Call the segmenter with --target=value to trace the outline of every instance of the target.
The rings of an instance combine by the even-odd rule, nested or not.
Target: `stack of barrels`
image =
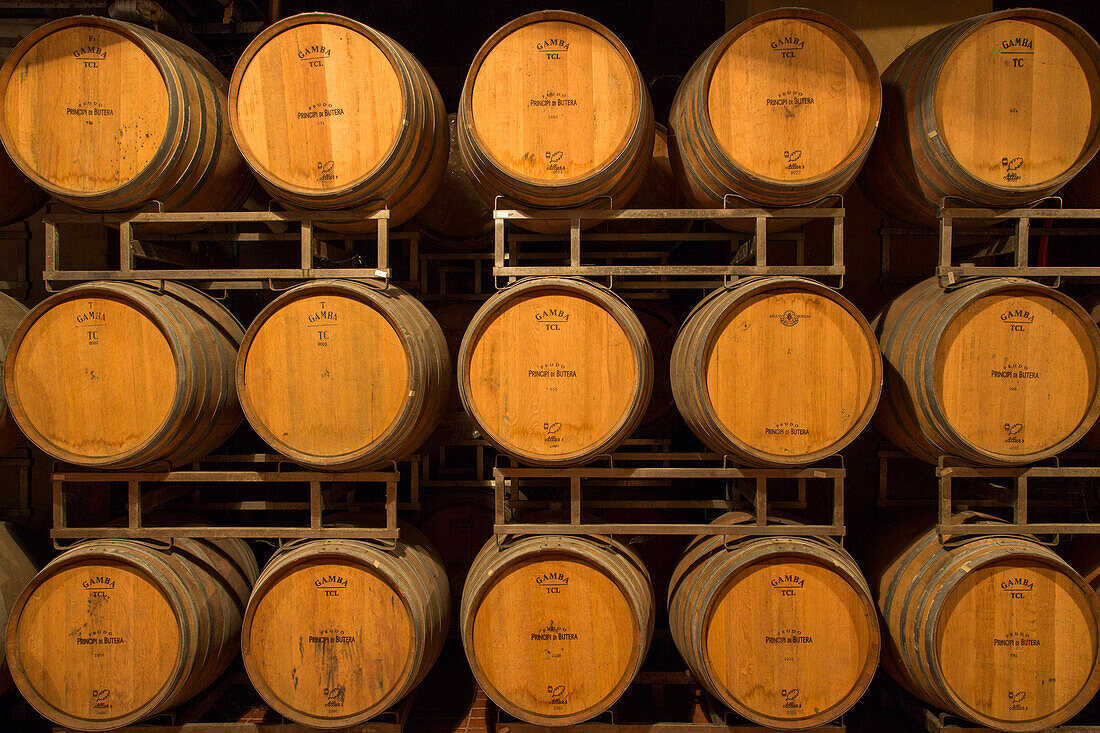
[[[877,207],[897,218],[924,225],[952,202],[999,208],[1032,204],[1062,188],[1100,149],[1100,46],[1072,22],[1043,10],[1010,10],[951,25],[910,46],[881,76],[862,40],[837,20],[812,10],[782,9],[756,15],[715,40],[683,77],[665,128],[656,122],[644,75],[621,39],[595,20],[562,10],[526,14],[492,33],[473,59],[451,118],[429,73],[406,49],[380,31],[332,13],[305,13],[271,24],[246,47],[229,81],[198,53],[161,34],[119,21],[79,15],[45,24],[19,44],[0,72],[0,173],[10,168],[0,221],[26,217],[46,195],[88,211],[207,211],[242,207],[257,182],[272,200],[333,230],[362,231],[380,208],[461,252],[485,246],[491,209],[801,207],[843,192],[857,179]],[[815,727],[840,717],[865,693],[879,663],[905,689],[932,706],[997,729],[1036,730],[1071,718],[1100,688],[1100,600],[1084,578],[1035,538],[998,536],[995,517],[966,513],[955,520],[989,528],[989,535],[948,543],[919,515],[875,531],[866,575],[842,544],[774,515],[789,537],[726,535],[756,517],[727,512],[680,552],[667,586],[627,538],[586,535],[498,535],[489,493],[458,489],[425,498],[420,530],[403,522],[394,547],[341,538],[282,545],[262,569],[241,539],[89,540],[67,550],[39,571],[0,527],[0,588],[10,677],[41,714],[70,729],[105,730],[141,721],[198,695],[240,654],[252,685],[275,711],[307,728],[343,728],[373,719],[422,682],[454,627],[477,683],[503,712],[541,726],[563,726],[591,719],[617,702],[641,671],[664,607],[675,648],[701,688],[748,721],[783,730]],[[55,293],[30,309],[0,297],[0,344],[5,350],[0,453],[26,439],[54,459],[82,468],[160,471],[195,462],[220,448],[243,422],[291,463],[330,473],[389,467],[425,446],[449,415],[515,465],[564,470],[597,462],[678,411],[688,431],[724,462],[768,469],[810,467],[849,446],[870,423],[917,459],[1011,468],[1054,457],[1088,434],[1100,415],[1100,331],[1086,309],[1056,289],[1015,277],[920,283],[889,302],[872,322],[836,290],[809,278],[760,274],[709,292],[680,318],[583,277],[520,278],[480,302],[447,303],[433,310],[391,282],[315,279],[274,296],[246,328],[222,302],[176,281],[92,281]],[[377,518],[352,512],[339,521],[354,527]],[[1064,100],[1057,115],[1041,114],[1049,96]]]

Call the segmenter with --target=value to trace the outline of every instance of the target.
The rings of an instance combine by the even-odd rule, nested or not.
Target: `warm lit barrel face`
[[[563,718],[601,712],[633,678],[640,651],[648,641],[642,638],[636,611],[615,581],[597,566],[576,556],[548,554],[517,561],[505,567],[486,589],[479,602],[471,608],[472,622],[467,621],[466,650],[489,686],[489,695],[518,717]]]
[[[823,710],[836,709],[838,715],[863,692],[876,665],[878,648],[878,621],[869,599],[834,569],[805,558],[780,556],[749,564],[728,579],[707,607],[703,635],[710,678],[726,699],[752,715],[755,721],[788,724],[819,715]]]
[[[717,322],[705,351],[703,371],[710,408],[724,432],[744,445],[758,458],[782,460],[813,454],[842,442],[856,426],[864,422],[877,400],[881,376],[878,351],[866,325],[834,300],[801,288],[777,288],[738,300]]]
[[[347,26],[326,22],[309,22],[290,26],[267,40],[235,75],[235,83],[239,82],[232,116],[236,141],[254,170],[280,188],[305,194],[344,189],[363,180],[388,159],[398,139],[406,112],[401,81],[390,58],[373,40]]]
[[[50,189],[86,195],[108,192],[127,184],[148,167],[166,139],[177,135],[180,111],[171,107],[167,85],[152,58],[133,41],[111,29],[94,25],[65,26],[34,43],[15,65],[3,91],[5,142],[17,163]]]
[[[602,170],[623,148],[633,132],[640,111],[636,65],[599,32],[582,24],[559,20],[544,20],[523,25],[497,41],[476,69],[470,99],[472,119],[467,120],[482,147],[498,167],[516,178],[544,185],[569,183]]]
[[[365,564],[339,558],[324,557],[297,564],[264,585],[250,601],[243,650],[249,676],[267,701],[296,720],[303,716],[328,721],[354,717],[388,697],[412,672],[414,645],[412,619],[401,596],[383,576]]]
[[[946,597],[934,629],[934,647],[942,679],[954,699],[965,710],[982,715],[986,724],[1027,722],[1055,714],[1078,697],[1093,673],[1097,662],[1097,618],[1085,590],[1065,572],[1040,563],[1015,559],[992,563],[971,571]]]
[[[247,346],[240,392],[250,421],[272,445],[291,456],[308,460],[332,460],[354,455],[388,432],[409,398],[409,366],[405,346],[393,324],[377,309],[362,300],[330,293],[292,298],[266,317]]]
[[[872,106],[877,106],[877,78],[872,77],[866,64],[849,41],[832,28],[808,19],[791,17],[764,21],[735,38],[717,59],[707,92],[707,116],[718,146],[730,160],[756,176],[780,182],[806,182],[831,173],[850,162],[862,138],[873,125]]]
[[[1096,398],[1099,358],[1088,330],[1092,326],[1059,300],[1038,293],[1008,290],[981,297],[965,306],[946,327],[934,353],[932,366],[937,400],[949,425],[963,439],[983,451],[1012,456],[1021,456],[1047,450],[1077,429]]]
[[[525,458],[556,459],[585,454],[609,438],[638,409],[640,370],[634,344],[615,316],[598,302],[570,291],[547,288],[516,295],[481,322],[480,330],[464,344],[463,357],[468,366],[463,391],[467,408],[493,441]]]
[[[104,725],[146,709],[148,714],[180,671],[182,650],[178,619],[162,591],[147,574],[131,564],[105,559],[64,564],[40,581],[8,629],[8,654],[17,685],[25,697],[45,716],[56,720],[59,716]]]
[[[61,301],[41,314],[19,341],[8,378],[9,403],[22,430],[43,450],[60,457],[93,461],[132,452],[154,438],[167,423],[181,389],[176,358],[165,335],[151,318],[132,304],[115,299],[95,296]]]
[[[933,100],[938,130],[952,155],[967,173],[986,183],[1008,189],[1042,185],[1068,171],[1088,147],[1095,132],[1095,108],[1100,98],[1100,85],[1095,66],[1082,44],[1063,30],[1038,20],[1005,19],[979,25],[966,35],[946,57],[937,79]]]

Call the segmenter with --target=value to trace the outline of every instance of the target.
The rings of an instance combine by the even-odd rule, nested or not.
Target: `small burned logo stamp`
[[[1021,177],[1017,171],[1024,165],[1024,158],[1017,156],[1012,158],[1006,157],[1002,158],[1001,165],[1005,172],[1004,180],[1011,182],[1019,181]]]

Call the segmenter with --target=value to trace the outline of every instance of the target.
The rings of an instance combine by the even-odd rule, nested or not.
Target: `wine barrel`
[[[433,303],[429,311],[439,324],[443,332],[452,365],[458,363],[461,341],[470,323],[484,301],[454,298],[442,303]],[[450,379],[450,391],[447,405],[436,432],[428,442],[433,444],[438,443],[459,443],[478,439],[480,435],[476,424],[469,416],[463,407],[457,384],[457,378],[453,372]]]
[[[861,189],[878,208],[904,221],[921,224],[934,223],[941,201],[950,197],[950,204],[1011,207],[1028,205],[1056,192],[1092,159],[1100,146],[1100,45],[1072,20],[1048,11],[1028,8],[1005,10],[972,18],[943,28],[907,48],[882,75],[885,98],[881,129],[861,178]],[[1049,113],[1053,104],[1059,113]]]
[[[463,593],[460,616],[463,645],[475,678],[488,697],[510,715],[539,725],[560,726],[587,720],[606,710],[626,689],[639,671],[653,632],[654,599],[648,573],[635,554],[624,545],[610,538],[579,536],[527,536],[502,546],[492,537],[473,561]]]
[[[475,187],[463,163],[458,146],[456,115],[448,115],[448,124],[450,145],[447,167],[433,196],[416,217],[416,223],[430,236],[434,243],[442,244],[445,248],[474,249],[484,247],[486,251],[492,248],[491,238],[493,231],[492,209]]]
[[[740,715],[767,728],[800,729],[820,726],[844,714],[865,692],[877,667],[880,642],[878,618],[870,590],[854,560],[834,539],[812,537],[734,538],[713,535],[697,537],[686,549],[673,575],[669,593],[669,616],[673,639],[699,684]],[[752,523],[753,516],[740,512],[721,516],[714,524]]]
[[[347,280],[318,280],[289,289],[264,308],[246,331],[237,360],[236,384],[244,412],[253,429],[272,447],[301,465],[330,469],[345,469],[376,466],[408,456],[431,434],[447,404],[452,369],[441,329],[421,303],[400,288]]]
[[[248,677],[265,701],[285,717],[312,728],[343,728],[375,717],[414,688],[434,663],[446,638],[450,601],[447,577],[438,556],[418,530],[402,523],[396,549],[391,551],[362,541],[337,539],[302,542],[282,549],[265,567],[248,602],[242,629],[241,650]]]
[[[39,572],[16,600],[7,629],[7,659],[19,692],[45,717],[67,728],[90,731],[109,730],[136,722],[189,700],[218,678],[237,654],[242,612],[258,572],[253,554],[241,539],[176,539],[171,548],[130,540],[91,540],[66,551]]]
[[[882,366],[870,326],[857,309],[839,294],[815,281],[789,277],[761,277],[741,279],[734,287],[718,290],[706,298],[686,320],[674,344],[671,365],[671,384],[678,409],[693,432],[714,451],[754,465],[804,465],[833,454],[852,441],[870,421],[878,401],[882,382]]]
[[[494,32],[477,53],[467,75],[460,98],[457,125],[459,149],[469,176],[490,205],[499,194],[518,207],[565,208],[588,206],[602,197],[610,197],[616,207],[622,207],[639,188],[650,164],[654,134],[654,116],[645,81],[626,47],[611,31],[590,18],[566,11],[544,11],[524,15]]]
[[[13,334],[21,321],[29,312],[27,308],[18,301],[6,295],[0,294],[0,353],[6,353]],[[15,421],[8,406],[6,395],[0,394],[0,455],[6,454],[25,442],[26,438]]]
[[[18,426],[37,447],[57,459],[76,465],[105,468],[131,468],[163,460],[176,467],[200,457],[222,444],[242,420],[233,375],[233,363],[244,331],[234,316],[217,301],[188,286],[166,281],[156,287],[124,282],[94,282],[71,287],[42,301],[22,320],[10,339],[5,366],[5,387],[8,405]]]
[[[674,142],[672,166],[684,191],[700,207],[723,207],[730,193],[767,207],[806,204],[849,187],[867,155],[878,124],[882,97],[877,68],[866,46],[845,25],[823,13],[799,8],[783,8],[754,15],[725,34],[707,49],[684,77],[670,110],[669,126]]]
[[[1090,319],[1100,327],[1100,290],[1093,290],[1079,301],[1082,306],[1089,315]],[[1084,448],[1090,448],[1096,450],[1100,450],[1100,424],[1094,423],[1092,427],[1087,431],[1081,440]],[[1089,167],[1095,166],[1098,163],[1094,162]],[[1100,205],[1100,198],[1097,198],[1097,204]]]
[[[644,329],[629,307],[609,290],[580,279],[541,277],[524,279],[490,297],[475,316],[462,341],[457,368],[459,391],[464,407],[480,427],[484,437],[503,452],[526,464],[551,467],[585,463],[614,449],[631,434],[645,413],[652,387],[653,359]]]
[[[669,373],[669,366],[676,335],[680,324],[674,315],[662,304],[658,301],[639,299],[630,304],[645,332],[653,354],[654,371],[652,392],[647,408],[640,421],[637,432],[653,434],[666,427],[676,411]]]
[[[156,201],[164,211],[204,211],[240,208],[250,191],[251,179],[225,122],[226,80],[209,62],[193,50],[168,37],[142,27],[101,17],[71,16],[45,24],[20,41],[0,70],[0,138],[13,161],[32,181],[59,200],[81,208],[100,211],[131,210]]]
[[[8,621],[15,600],[35,575],[37,568],[27,551],[16,535],[14,525],[7,522],[0,522],[0,633],[5,639]],[[6,691],[12,683],[11,675],[8,669],[6,656],[0,660],[0,694]]]
[[[416,523],[418,528],[438,551],[448,577],[452,599],[460,599],[470,565],[487,540],[493,536],[495,520],[494,497],[492,490],[455,487],[424,496],[421,489],[421,510]],[[457,636],[459,627],[458,604],[452,603],[450,633]]]
[[[290,206],[316,210],[368,208],[387,204],[391,211],[391,227],[408,219],[429,201],[447,167],[448,135],[446,113],[436,85],[421,64],[391,38],[356,21],[330,13],[302,13],[271,24],[249,44],[236,65],[229,90],[229,116],[233,134],[247,162],[268,194]]]
[[[32,182],[12,161],[7,152],[0,148],[0,179],[5,183],[0,191],[0,226],[7,225],[27,218],[39,210],[48,201],[48,195]]]
[[[973,279],[945,292],[934,277],[908,290],[886,306],[873,323],[887,367],[887,379],[876,425],[895,445],[928,462],[936,463],[941,456],[955,456],[986,465],[1021,465],[1036,462],[1065,450],[1085,434],[1100,414],[1100,332],[1082,307],[1059,291],[1019,277]]]
[[[911,512],[901,526],[883,525],[868,575],[882,618],[886,641],[882,667],[902,686],[931,705],[978,724],[1005,731],[1035,731],[1048,729],[1072,717],[1096,694],[1100,684],[1100,603],[1094,590],[1054,552],[1031,537],[975,537],[961,544],[943,544],[934,529],[914,526]],[[963,516],[965,522],[997,522],[994,518],[970,513]]]

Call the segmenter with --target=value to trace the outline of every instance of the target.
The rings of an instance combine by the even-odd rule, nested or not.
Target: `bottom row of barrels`
[[[176,539],[170,547],[130,540],[91,540],[69,549],[36,574],[7,533],[0,538],[0,599],[11,606],[7,632],[7,666],[20,692],[45,718],[77,730],[104,730],[125,726],[182,703],[216,680],[240,649],[248,675],[263,699],[287,718],[315,728],[339,728],[372,718],[413,690],[441,652],[450,619],[451,590],[443,563],[422,533],[404,524],[395,547],[342,539],[304,541],[282,547],[261,572],[247,544],[237,539]],[[791,729],[820,725],[840,716],[864,694],[880,661],[894,680],[927,703],[975,722],[1005,730],[1038,730],[1071,718],[1097,693],[1100,602],[1087,581],[1051,549],[1030,538],[985,536],[945,545],[933,529],[887,531],[864,575],[842,545],[828,538],[700,536],[690,543],[670,576],[667,611],[672,638],[700,685],[738,714],[764,726]],[[561,726],[588,719],[607,709],[631,684],[646,657],[658,610],[647,567],[629,546],[611,537],[529,536],[502,543],[491,538],[469,567],[458,616],[464,649],[479,685],[499,707],[521,720]],[[717,522],[749,522],[746,514],[728,513]],[[972,513],[966,522],[995,522],[993,518]]]

